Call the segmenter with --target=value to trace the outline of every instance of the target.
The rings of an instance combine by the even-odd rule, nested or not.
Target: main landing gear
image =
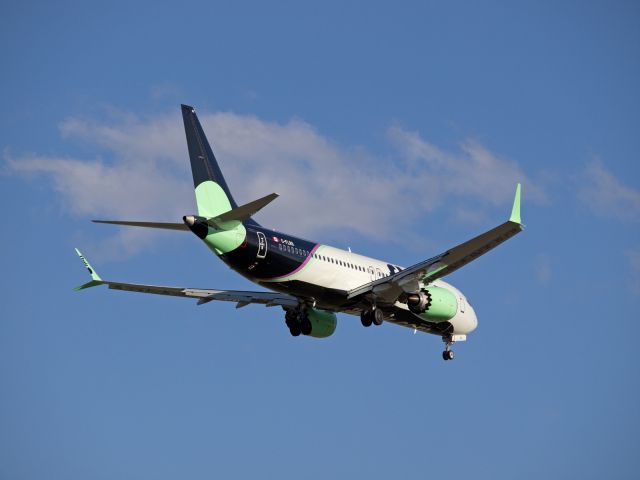
[[[307,312],[301,312],[294,310],[288,310],[285,315],[285,322],[292,336],[296,337],[302,334],[305,335],[309,335],[312,330],[312,325],[306,313]]]
[[[384,315],[382,311],[376,308],[369,310],[363,310],[361,313],[361,322],[364,327],[368,327],[373,324],[377,326],[381,325],[384,321]]]

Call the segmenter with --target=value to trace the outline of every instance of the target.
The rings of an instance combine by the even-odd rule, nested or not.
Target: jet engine
[[[315,309],[310,309],[306,311],[307,315],[312,327],[311,331],[308,335],[317,338],[326,338],[333,334],[337,325],[337,318],[335,313],[327,311]]]
[[[456,295],[447,289],[440,287],[431,285],[423,288],[417,293],[407,295],[407,303],[409,310],[413,313],[434,321],[445,321],[451,319],[456,315],[458,308],[458,303]]]

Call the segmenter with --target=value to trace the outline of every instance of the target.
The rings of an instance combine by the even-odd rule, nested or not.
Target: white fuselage
[[[383,278],[404,269],[394,264],[333,247],[328,245],[319,244],[311,253],[306,262],[294,272],[280,277],[273,278],[268,282],[286,282],[295,280],[325,288],[345,291],[349,291],[373,281]],[[455,316],[448,321],[454,326],[454,334],[468,334],[477,327],[477,318],[474,310],[462,292],[452,285],[441,280],[436,280],[433,285],[447,289],[456,295],[458,307]],[[409,310],[405,303],[396,302],[395,307]],[[280,245],[279,248],[286,248],[286,245]]]

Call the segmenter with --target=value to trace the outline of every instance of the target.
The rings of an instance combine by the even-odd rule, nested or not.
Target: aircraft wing
[[[367,294],[372,294],[384,301],[393,303],[404,293],[413,293],[419,290],[420,283],[427,284],[445,276],[464,266],[494,248],[523,230],[520,217],[520,197],[521,187],[518,183],[510,219],[506,222],[470,240],[450,249],[439,255],[418,263],[399,272],[361,286],[349,291],[348,298],[353,298]]]
[[[192,298],[198,299],[198,305],[204,304],[214,300],[232,302],[236,302],[236,308],[240,308],[250,304],[262,304],[266,306],[280,306],[284,308],[295,308],[300,304],[299,299],[291,295],[269,292],[260,292],[225,290],[218,290],[151,285],[117,282],[104,280],[98,275],[78,249],[76,251],[91,275],[92,280],[76,288],[77,291],[100,285],[106,285],[111,289],[126,291]]]

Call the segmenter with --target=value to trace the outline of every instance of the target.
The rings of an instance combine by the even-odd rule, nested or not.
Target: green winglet
[[[86,258],[82,255],[80,251],[76,247],[75,251],[83,262],[90,274],[92,279],[91,281],[80,286],[75,288],[74,290],[77,291],[95,286],[101,285],[103,283],[101,278],[90,265]]]
[[[511,214],[509,221],[519,224],[521,224],[520,203],[521,205],[521,185],[519,182],[517,186]]]

